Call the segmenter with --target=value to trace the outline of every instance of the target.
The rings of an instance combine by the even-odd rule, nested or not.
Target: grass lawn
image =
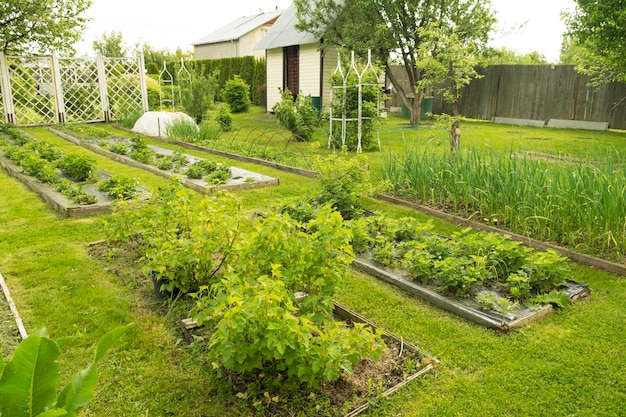
[[[21,183],[0,170],[0,268],[29,333],[44,326],[53,338],[72,337],[62,356],[64,380],[91,360],[93,343],[110,328],[131,322],[138,323],[130,337],[125,337],[104,357],[96,397],[83,416],[224,416],[255,415],[255,411],[239,400],[228,381],[220,379],[202,351],[205,340],[194,340],[182,330],[177,321],[186,315],[186,302],[155,301],[149,281],[113,271],[108,264],[88,256],[89,243],[103,238],[101,221],[105,216],[63,220]],[[413,343],[442,361],[435,371],[415,381],[364,414],[372,416],[625,416],[626,390],[626,279],[576,264],[572,279],[589,284],[592,290],[591,299],[576,304],[510,334],[498,334],[440,310],[375,279],[357,272],[340,284],[336,300]],[[464,121],[461,146],[489,147],[500,152],[531,151],[584,158],[611,154],[624,162],[626,135],[622,132],[593,132],[496,126],[486,122]],[[380,132],[383,152],[367,154],[374,179],[381,168],[385,151],[401,151],[406,146],[428,146],[447,147],[447,127],[410,128],[402,120],[385,120]],[[243,168],[280,178],[281,186],[237,192],[245,208],[251,212],[282,199],[314,195],[319,184],[315,180],[256,165],[230,162]],[[56,137],[43,128],[28,128],[29,132],[65,150],[90,155],[101,169],[138,178],[142,187],[153,191],[167,181],[162,178],[112,161]],[[258,108],[249,114],[235,116],[235,133],[243,139],[254,128],[277,128]],[[427,221],[426,215],[366,198],[366,207],[395,216],[414,216]],[[435,220],[436,230],[447,235],[458,228],[454,225]],[[321,129],[317,136],[320,154],[330,152],[325,149],[325,133]],[[209,157],[201,152],[178,149],[187,153]],[[273,415],[270,409],[257,415]]]

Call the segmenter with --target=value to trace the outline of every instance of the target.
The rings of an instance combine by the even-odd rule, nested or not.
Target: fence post
[[[141,94],[142,108],[143,112],[147,112],[149,109],[148,105],[147,88],[145,72],[145,62],[143,52],[139,52],[139,69],[138,67]]]
[[[103,114],[103,118],[105,122],[109,122],[111,119],[111,115],[109,103],[108,98],[107,79],[105,67],[104,63],[104,59],[100,54],[96,58],[98,81],[100,89],[100,96],[102,107]]]
[[[6,57],[2,51],[0,51],[0,91],[2,92],[2,96],[5,120],[6,123],[15,124],[15,116],[9,75],[7,62]]]
[[[61,81],[60,65],[57,54],[53,52],[52,57],[52,79],[54,95],[56,104],[57,114],[57,119],[58,123],[65,123],[65,107],[64,94]]]

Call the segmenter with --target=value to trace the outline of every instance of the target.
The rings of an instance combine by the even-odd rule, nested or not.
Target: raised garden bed
[[[553,311],[554,306],[565,307],[572,302],[590,296],[590,291],[587,285],[568,280],[567,276],[571,271],[566,258],[553,250],[540,251],[529,248],[503,234],[482,232],[473,232],[469,229],[454,233],[451,238],[431,232],[432,224],[420,222],[411,218],[397,219],[373,214],[365,218],[350,221],[353,232],[353,245],[358,256],[352,265],[368,274],[388,282],[443,309],[485,326],[503,331],[511,330],[541,318]]]
[[[534,310],[521,306],[506,313],[502,313],[492,310],[481,309],[479,303],[473,298],[455,298],[442,295],[433,289],[418,284],[404,277],[399,273],[382,268],[369,260],[363,259],[356,259],[353,264],[357,269],[400,288],[444,310],[451,312],[464,318],[487,327],[503,331],[510,331],[541,319],[554,311],[554,307],[550,304],[543,305],[540,309]],[[573,302],[590,296],[590,290],[587,285],[568,280],[565,285],[560,291],[564,292]]]
[[[411,343],[381,328],[363,316],[334,301],[333,315],[335,319],[345,323],[349,326],[355,323],[364,323],[375,331],[380,331],[382,338],[387,346],[387,350],[378,362],[363,359],[354,369],[354,374],[346,375],[340,380],[324,384],[321,389],[322,393],[329,397],[335,406],[340,407],[344,406],[343,402],[351,401],[357,403],[343,417],[350,417],[357,416],[369,408],[370,402],[376,398],[387,398],[412,381],[433,370],[439,361]],[[192,330],[198,327],[192,319],[184,319],[181,324],[188,330]],[[372,386],[376,387],[375,392],[370,392]]]
[[[381,328],[383,332],[383,338],[388,347],[388,351],[385,355],[385,360],[392,361],[397,365],[391,367],[396,372],[384,372],[389,379],[384,383],[385,389],[379,395],[384,398],[389,397],[399,389],[433,369],[435,365],[439,363],[438,360],[424,352],[416,346],[393,334]],[[335,301],[334,315],[340,320],[350,323],[365,323],[375,330],[379,329],[377,325],[355,312],[340,304]],[[369,408],[369,402],[364,400],[362,404],[358,405],[345,415],[345,417],[356,416]],[[412,371],[408,370],[407,360],[410,360],[415,366]],[[364,370],[359,370],[357,367],[357,372],[368,373]],[[368,364],[374,366],[377,364]],[[398,372],[400,370],[405,372]]]
[[[159,158],[175,155],[186,159],[187,163],[176,169],[162,169],[155,165],[138,161],[128,156],[108,150],[113,146],[131,146],[131,140],[125,138],[81,139],[57,129],[49,128],[51,132],[71,142],[85,147],[97,153],[108,157],[119,162],[144,169],[165,178],[175,177],[180,178],[182,185],[200,192],[210,192],[218,189],[231,191],[275,185],[279,185],[279,179],[236,167],[230,167],[230,176],[222,183],[213,183],[204,178],[192,178],[184,173],[192,164],[207,160],[187,154],[176,153],[168,149],[152,145],[146,145],[150,152]]]
[[[9,175],[19,180],[34,192],[56,211],[66,217],[79,217],[107,213],[111,212],[111,205],[116,199],[107,193],[99,190],[95,183],[87,183],[82,186],[85,192],[96,195],[97,203],[85,205],[76,203],[56,190],[51,186],[23,173],[21,168],[4,157],[0,154],[0,164]],[[145,198],[149,193],[147,190],[137,187],[138,193],[137,198]],[[100,179],[106,179],[112,176],[104,171],[99,171],[98,175]]]
[[[0,150],[0,166],[11,176],[19,180],[57,212],[66,217],[79,217],[111,212],[111,204],[117,199],[105,191],[100,191],[95,183],[86,183],[80,185],[84,192],[95,196],[96,203],[90,204],[81,204],[74,201],[57,190],[51,185],[29,175],[25,174],[22,168],[5,157],[4,153]],[[98,180],[105,180],[111,178],[111,174],[99,170],[96,174]],[[148,191],[138,187],[134,187],[137,191],[136,198],[145,198],[149,193]]]

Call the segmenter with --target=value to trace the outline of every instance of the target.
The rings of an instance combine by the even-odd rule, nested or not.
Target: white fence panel
[[[22,125],[36,125],[72,122],[85,122],[117,120],[133,113],[142,113],[148,110],[146,84],[142,57],[136,58],[58,58],[54,55],[41,57],[7,57],[0,52],[0,106],[3,118],[0,122]]]

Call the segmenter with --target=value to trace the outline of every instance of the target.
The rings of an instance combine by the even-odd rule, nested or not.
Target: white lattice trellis
[[[144,72],[143,58],[58,58],[54,55],[43,57],[6,57],[0,51],[0,104],[4,122],[20,125],[31,125],[86,121],[105,121],[121,119],[129,112],[142,112],[148,110],[146,84]]]

